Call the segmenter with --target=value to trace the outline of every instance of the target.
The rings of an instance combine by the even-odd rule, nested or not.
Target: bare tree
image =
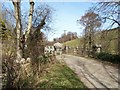
[[[21,13],[20,8],[21,10],[20,5],[20,0],[19,1],[19,2],[12,1],[12,2],[14,6],[15,13],[16,25],[16,30],[17,34],[16,32],[17,36],[17,60],[20,60],[22,57],[22,52],[20,38],[21,40],[20,36],[21,38],[21,30],[22,32],[21,27]]]
[[[38,8],[34,9],[33,20],[30,36],[29,38],[28,36],[27,45],[28,46],[27,50],[29,54],[28,54],[33,60],[33,62],[35,66],[36,68],[36,66],[39,67],[38,57],[44,55],[44,48],[45,44],[44,39],[45,41],[44,37],[44,33],[40,30],[44,30],[49,27],[49,24],[51,21],[50,22],[51,18],[51,12],[52,12],[50,8],[47,6],[39,6],[41,7],[36,7]],[[35,72],[39,71],[37,67],[36,70],[34,68],[34,72]]]
[[[98,14],[97,14],[92,11],[87,11],[89,12],[85,13],[85,15],[81,17],[81,19],[77,21],[85,27],[84,31],[85,35],[85,44],[89,44],[88,45],[84,45],[85,47],[88,46],[88,56],[89,56],[91,51],[93,50],[93,46],[95,45],[94,40],[94,35],[97,30],[101,25],[101,19]]]
[[[120,1],[116,2],[101,2],[97,3],[93,8],[92,6],[92,10],[94,10],[94,11],[99,13],[101,16],[104,23],[108,22],[109,20],[109,27],[105,27],[108,29],[111,29],[115,24],[118,25],[118,53],[120,56]]]
[[[17,3],[16,0],[12,0],[12,4],[14,7],[12,12],[12,10],[8,8],[4,8],[3,10],[5,13],[5,15],[2,11],[2,13],[5,18],[6,19],[4,19],[0,17],[0,26],[1,28],[1,23],[4,25],[2,26],[3,30],[0,29],[0,31],[5,32],[5,33],[2,37],[4,36],[6,40],[4,40],[4,44],[1,46],[5,47],[2,49],[4,54],[3,57],[3,65],[6,76],[4,76],[5,78],[5,83],[6,83],[5,87],[22,87],[21,83],[22,84],[25,82],[21,80],[22,77],[20,72],[20,74],[18,73],[22,68],[19,63],[13,62],[16,60],[21,60],[24,54],[28,54],[25,56],[30,57],[33,59],[30,61],[33,61],[31,70],[35,71],[35,73],[32,73],[32,75],[37,73],[38,71],[39,63],[43,65],[44,67],[44,62],[46,62],[47,60],[44,61],[44,44],[45,36],[42,30],[50,29],[49,23],[50,24],[52,20],[51,18],[52,10],[46,5],[40,5],[39,7],[35,8],[34,7],[34,0],[31,0],[29,1],[30,7],[29,11],[22,15],[21,6],[22,5],[21,0],[17,0]],[[23,34],[23,26],[25,30],[26,29],[27,33]],[[29,45],[25,48],[24,47],[25,45]],[[43,59],[42,63],[39,61]],[[27,75],[26,77],[25,76],[23,80],[26,79]],[[27,50],[29,50],[29,53],[27,53]],[[42,58],[42,59],[38,57],[41,56]],[[17,53],[17,57],[16,59],[16,55]],[[1,22],[1,19],[3,21]],[[13,20],[13,22],[10,21]],[[1,32],[0,35],[2,35]],[[28,15],[29,12],[29,17]],[[24,21],[23,19],[24,17]],[[6,38],[7,36],[7,40]],[[34,67],[35,65],[35,69]],[[12,23],[9,23],[10,22]],[[25,39],[27,40],[24,40]]]
[[[118,24],[119,27],[120,25],[120,23],[118,18],[120,13],[119,10],[120,5],[120,1],[118,2],[101,2],[96,4],[96,6],[92,7],[92,11],[93,9],[94,11],[99,13],[101,15],[102,19],[106,20],[104,21],[108,20],[112,22],[111,24],[113,27],[114,24]]]

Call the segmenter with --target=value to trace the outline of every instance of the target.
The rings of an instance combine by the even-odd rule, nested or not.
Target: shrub
[[[119,63],[120,65],[120,56],[118,55],[113,55],[113,60],[115,63]]]
[[[107,61],[118,64],[120,63],[120,56],[119,55],[115,55],[104,52],[99,52],[101,53],[96,53],[94,58],[105,61]]]

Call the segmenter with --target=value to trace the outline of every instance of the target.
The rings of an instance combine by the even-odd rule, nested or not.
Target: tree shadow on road
[[[84,64],[80,64],[79,62],[79,64],[83,69],[84,70],[80,69],[81,73],[85,76],[83,77],[88,80],[90,84],[91,83],[96,89],[100,90],[100,88],[97,88],[96,84],[94,83],[96,83],[102,86],[107,90],[109,90],[109,88],[96,77],[90,72]],[[92,82],[93,80],[95,82]],[[92,81],[91,80],[92,78]]]
[[[119,84],[120,84],[120,82],[118,78],[118,76],[117,78],[114,74],[113,75],[111,71],[107,69],[105,64],[103,62],[102,65],[107,74],[116,82]],[[118,74],[119,76],[119,71]]]

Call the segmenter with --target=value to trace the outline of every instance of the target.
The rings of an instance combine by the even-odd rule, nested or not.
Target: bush
[[[120,56],[118,55],[113,55],[113,60],[115,63],[119,63],[120,65]]]
[[[118,64],[120,63],[120,56],[119,55],[115,55],[103,52],[99,52],[101,53],[96,53],[94,58],[99,59],[105,61],[107,61]]]

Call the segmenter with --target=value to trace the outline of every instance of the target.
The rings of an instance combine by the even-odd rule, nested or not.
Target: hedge
[[[116,64],[120,64],[120,56],[118,55],[111,54],[103,52],[99,52],[101,53],[96,53],[94,57],[94,58],[105,61],[111,62]]]

